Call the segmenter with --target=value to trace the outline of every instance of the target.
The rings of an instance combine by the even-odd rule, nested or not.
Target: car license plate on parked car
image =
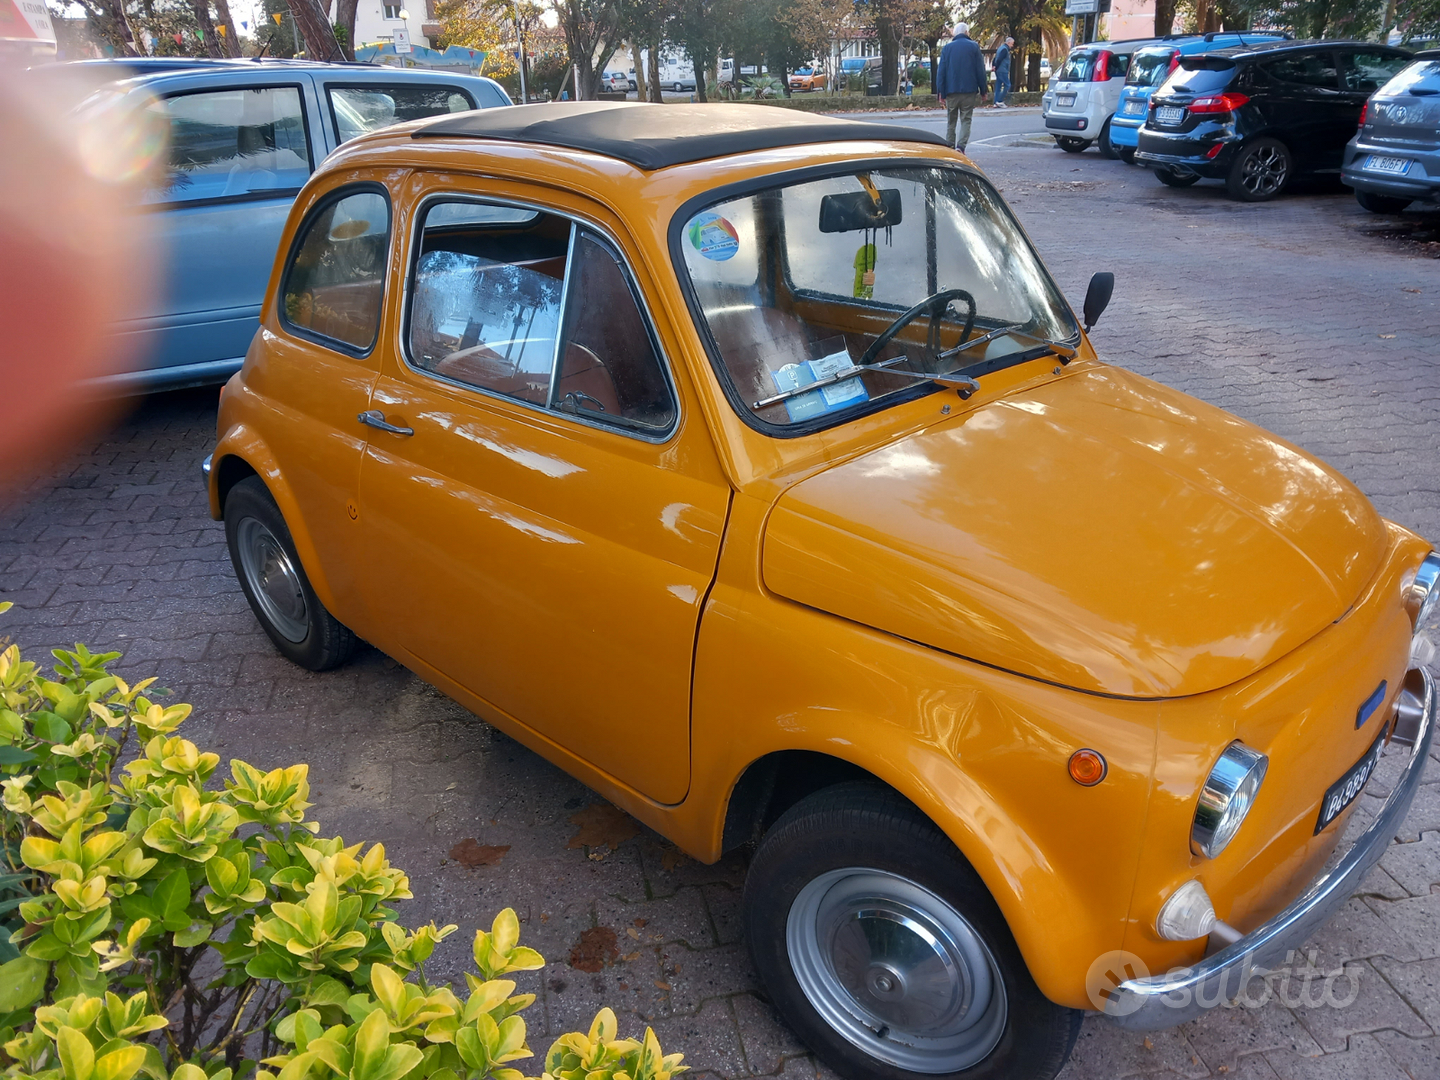
[[[1382,728],[1381,733],[1364,756],[1327,790],[1322,800],[1320,811],[1314,831],[1317,835],[1325,828],[1358,797],[1376,766],[1385,742],[1386,730]]]
[[[1165,124],[1176,124],[1180,123],[1184,115],[1184,109],[1179,107],[1158,107],[1156,110],[1156,121]]]
[[[1138,100],[1131,100],[1126,103],[1123,112],[1127,115],[1136,115],[1143,114],[1146,110],[1145,102]]]
[[[1363,167],[1365,171],[1378,172],[1403,175],[1408,172],[1411,163],[1409,159],[1384,156],[1369,155]]]
[[[1076,98],[1076,94],[1059,94],[1056,98],[1056,105],[1062,107],[1073,106]]]

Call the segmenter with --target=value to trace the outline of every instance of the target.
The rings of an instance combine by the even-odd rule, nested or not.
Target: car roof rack
[[[1230,36],[1240,37],[1243,44],[1243,37],[1247,34],[1265,38],[1269,40],[1294,40],[1294,35],[1287,31],[1275,30],[1223,30],[1221,31],[1208,32],[1202,36],[1206,42],[1214,41],[1217,37]]]

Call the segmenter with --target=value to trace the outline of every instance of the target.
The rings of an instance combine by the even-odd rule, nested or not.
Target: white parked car
[[[1077,154],[1095,143],[1105,157],[1118,157],[1109,142],[1110,120],[1117,108],[1133,52],[1152,42],[1152,38],[1118,42],[1099,41],[1075,47],[1051,80],[1042,101],[1042,112],[1046,128],[1063,150]]]
[[[601,90],[608,92],[626,93],[634,88],[625,72],[606,70],[601,76]]]

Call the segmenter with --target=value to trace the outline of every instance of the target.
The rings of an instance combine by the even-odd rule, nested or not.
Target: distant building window
[[[401,5],[394,5],[386,4],[382,7],[384,20],[396,20],[400,19]]]

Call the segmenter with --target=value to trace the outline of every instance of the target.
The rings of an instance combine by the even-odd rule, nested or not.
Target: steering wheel
[[[964,300],[968,306],[968,312],[961,338],[962,343],[970,338],[976,317],[976,305],[972,295],[962,289],[949,289],[936,292],[902,314],[886,327],[861,357],[857,365],[862,367],[873,363],[880,350],[904,328],[921,315],[928,313],[931,318],[927,346],[934,353],[939,353],[939,337],[940,319],[954,300]]]

